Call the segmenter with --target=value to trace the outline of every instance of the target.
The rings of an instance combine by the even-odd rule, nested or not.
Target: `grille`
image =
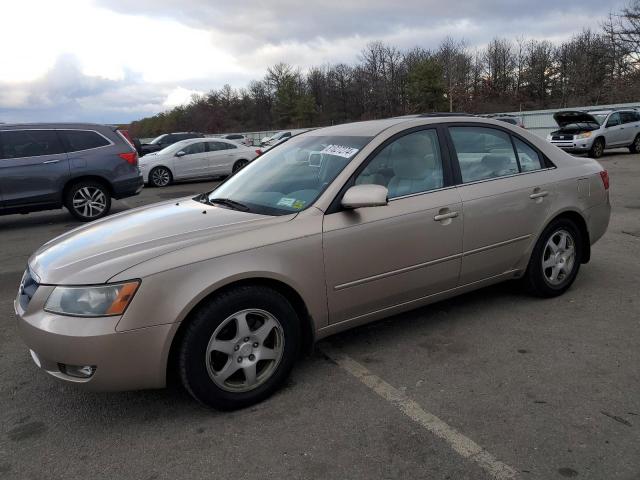
[[[22,278],[19,289],[18,295],[18,299],[22,309],[26,310],[28,305],[35,294],[39,286],[39,284],[34,274],[27,268]]]
[[[552,140],[558,141],[565,140],[570,141],[568,140],[573,140],[573,135],[554,135],[553,137],[552,135]]]

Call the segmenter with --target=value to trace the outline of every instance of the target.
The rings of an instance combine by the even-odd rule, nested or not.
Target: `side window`
[[[178,140],[175,135],[171,134],[168,134],[162,138],[159,143],[162,146],[167,146],[177,142]]]
[[[631,123],[637,121],[637,119],[636,112],[628,111],[624,111],[626,112],[620,112],[622,123]]]
[[[59,131],[59,134],[63,136],[66,140],[69,152],[72,152],[91,149],[109,145],[111,143],[105,138],[99,134],[93,131],[68,130],[66,131]]]
[[[429,191],[443,187],[444,183],[442,161],[436,130],[429,129],[411,133],[395,140],[383,148],[368,164],[355,180],[355,184],[377,184],[387,187],[389,192],[389,198],[396,198],[402,196]]]
[[[509,135],[501,130],[483,127],[468,127],[450,127],[449,130],[457,156],[461,172],[463,183],[495,178],[519,173],[516,157]]]
[[[16,130],[14,131],[4,131],[0,133],[3,147],[3,158],[8,159],[14,158],[29,157],[49,155],[64,153],[65,150],[58,136],[54,130]]]
[[[234,145],[222,142],[208,142],[208,150],[209,152],[216,151],[238,148]]]
[[[606,127],[611,127],[620,125],[621,121],[619,113],[613,113],[609,118],[607,122]]]
[[[206,152],[205,151],[205,142],[196,142],[198,143],[193,143],[188,145],[182,149],[187,155],[197,154]]]
[[[537,151],[532,148],[528,145],[517,138],[513,137],[514,142],[520,163],[521,171],[525,172],[528,171],[537,170],[543,168],[543,163]]]

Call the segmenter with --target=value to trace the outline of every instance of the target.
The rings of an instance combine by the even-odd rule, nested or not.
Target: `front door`
[[[609,147],[620,146],[625,144],[625,127],[622,123],[620,113],[616,112],[609,116],[606,126],[605,134],[606,142],[606,146]]]
[[[174,167],[174,175],[176,179],[196,178],[206,176],[209,172],[208,160],[205,143],[204,141],[199,141],[189,144],[176,153],[173,161]]]
[[[52,204],[62,202],[62,189],[69,176],[69,167],[67,155],[58,135],[55,130],[26,130],[8,130],[0,131],[0,190],[3,196],[4,207],[9,208],[23,205]]]
[[[459,180],[460,184],[458,188],[463,203],[464,221],[463,253],[460,285],[466,285],[509,272],[520,262],[548,218],[554,190],[544,158],[535,148],[522,139],[503,129],[472,126],[452,126],[448,129],[454,156],[457,160]]]
[[[449,186],[451,181],[443,172],[443,158],[436,129],[425,129],[393,139],[368,161],[367,165],[354,180],[355,184],[375,183],[387,187],[390,201],[386,206],[339,211],[325,215],[323,227],[323,240],[330,320],[335,323],[377,313],[396,306],[406,304],[455,287],[458,281],[462,243],[462,207],[457,190]]]

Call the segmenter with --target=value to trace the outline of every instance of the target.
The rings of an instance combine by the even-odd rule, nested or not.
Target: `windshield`
[[[158,155],[166,154],[171,152],[174,151],[178,151],[182,148],[190,143],[189,140],[182,140],[166,147],[165,147],[157,152],[155,153]]]
[[[608,115],[608,113],[591,113],[591,114],[597,121],[601,126],[605,121]]]
[[[244,210],[267,215],[282,215],[300,211],[311,205],[360,150],[370,141],[371,137],[337,136],[306,136],[291,138],[277,147],[265,153],[229,179],[209,194],[198,198],[200,201],[222,204],[219,200],[225,201],[224,205],[229,208],[240,205]]]
[[[162,134],[151,141],[151,142],[149,143],[154,145],[160,143],[163,138],[167,136],[167,134]]]

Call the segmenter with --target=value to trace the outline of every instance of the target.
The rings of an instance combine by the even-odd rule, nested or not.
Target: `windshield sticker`
[[[296,200],[292,205],[293,208],[299,210],[303,208],[306,202],[301,200]]]
[[[359,149],[346,146],[336,145],[328,145],[319,153],[321,153],[348,158],[350,158],[356,154],[359,150]]]
[[[291,198],[283,197],[278,201],[277,206],[280,206],[293,207],[294,203],[296,200],[295,198]]]

